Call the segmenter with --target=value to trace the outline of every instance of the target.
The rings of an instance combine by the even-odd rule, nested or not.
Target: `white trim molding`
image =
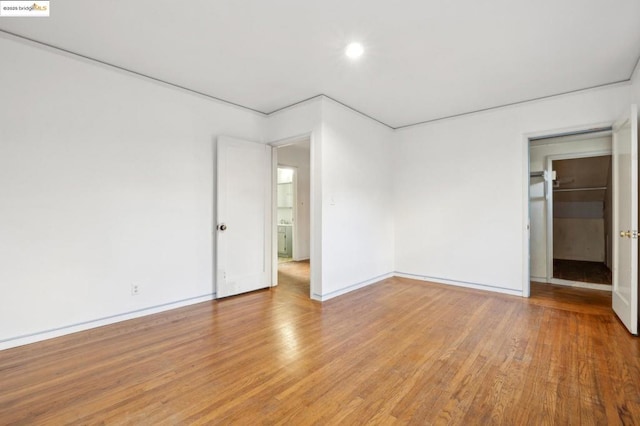
[[[110,316],[68,325],[24,335],[9,338],[0,341],[0,350],[21,346],[70,334],[95,328],[137,318],[204,302],[212,300],[216,298],[216,294],[213,293],[204,295],[140,309]]]
[[[497,286],[463,281],[447,279],[443,278],[426,276],[400,272],[394,272],[394,276],[411,279],[455,286],[475,289],[506,294],[516,296],[523,296],[523,291]]]

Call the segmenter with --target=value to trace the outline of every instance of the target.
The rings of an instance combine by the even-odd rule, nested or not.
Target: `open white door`
[[[614,216],[613,221],[614,233],[613,256],[613,289],[612,299],[613,309],[632,334],[638,334],[638,116],[637,105],[631,105],[630,115],[626,115],[613,126],[613,198]]]
[[[264,288],[270,286],[271,263],[271,146],[222,136],[218,138],[217,149],[217,297],[224,297]]]

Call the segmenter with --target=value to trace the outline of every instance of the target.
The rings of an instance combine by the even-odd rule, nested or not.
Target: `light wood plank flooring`
[[[0,352],[0,424],[341,424],[508,424],[632,424],[640,422],[640,340],[629,335],[610,310],[610,293],[533,284],[531,300],[398,278],[389,279],[321,304],[310,300],[303,276],[308,264],[294,264],[278,288],[200,304]]]

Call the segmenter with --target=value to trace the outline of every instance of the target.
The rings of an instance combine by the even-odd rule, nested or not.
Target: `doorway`
[[[529,140],[529,162],[530,278],[532,282],[611,291],[611,262],[612,208],[611,155],[612,133],[609,128],[557,136],[547,136]]]
[[[586,152],[577,157],[572,154],[548,157],[552,188],[548,205],[549,212],[551,237],[547,248],[551,265],[551,282],[557,284],[566,284],[610,291],[612,282],[612,184],[611,155],[589,156]]]
[[[276,184],[277,189],[274,199],[274,227],[277,231],[276,245],[278,250],[274,250],[274,262],[277,266],[277,275],[274,279],[274,283],[289,294],[303,295],[307,298],[311,297],[310,279],[311,273],[310,257],[311,251],[311,183],[310,139],[306,138],[274,147],[274,161]]]
[[[297,211],[296,207],[297,203],[297,177],[296,168],[287,166],[278,166],[277,171],[277,212],[276,216],[278,233],[277,234],[277,252],[279,264],[289,262],[293,260],[294,246],[294,237],[296,230],[297,221],[295,219]]]

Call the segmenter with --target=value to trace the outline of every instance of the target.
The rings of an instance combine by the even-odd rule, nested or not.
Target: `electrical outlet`
[[[140,288],[138,284],[131,284],[131,294],[134,295],[134,296],[139,294]]]

